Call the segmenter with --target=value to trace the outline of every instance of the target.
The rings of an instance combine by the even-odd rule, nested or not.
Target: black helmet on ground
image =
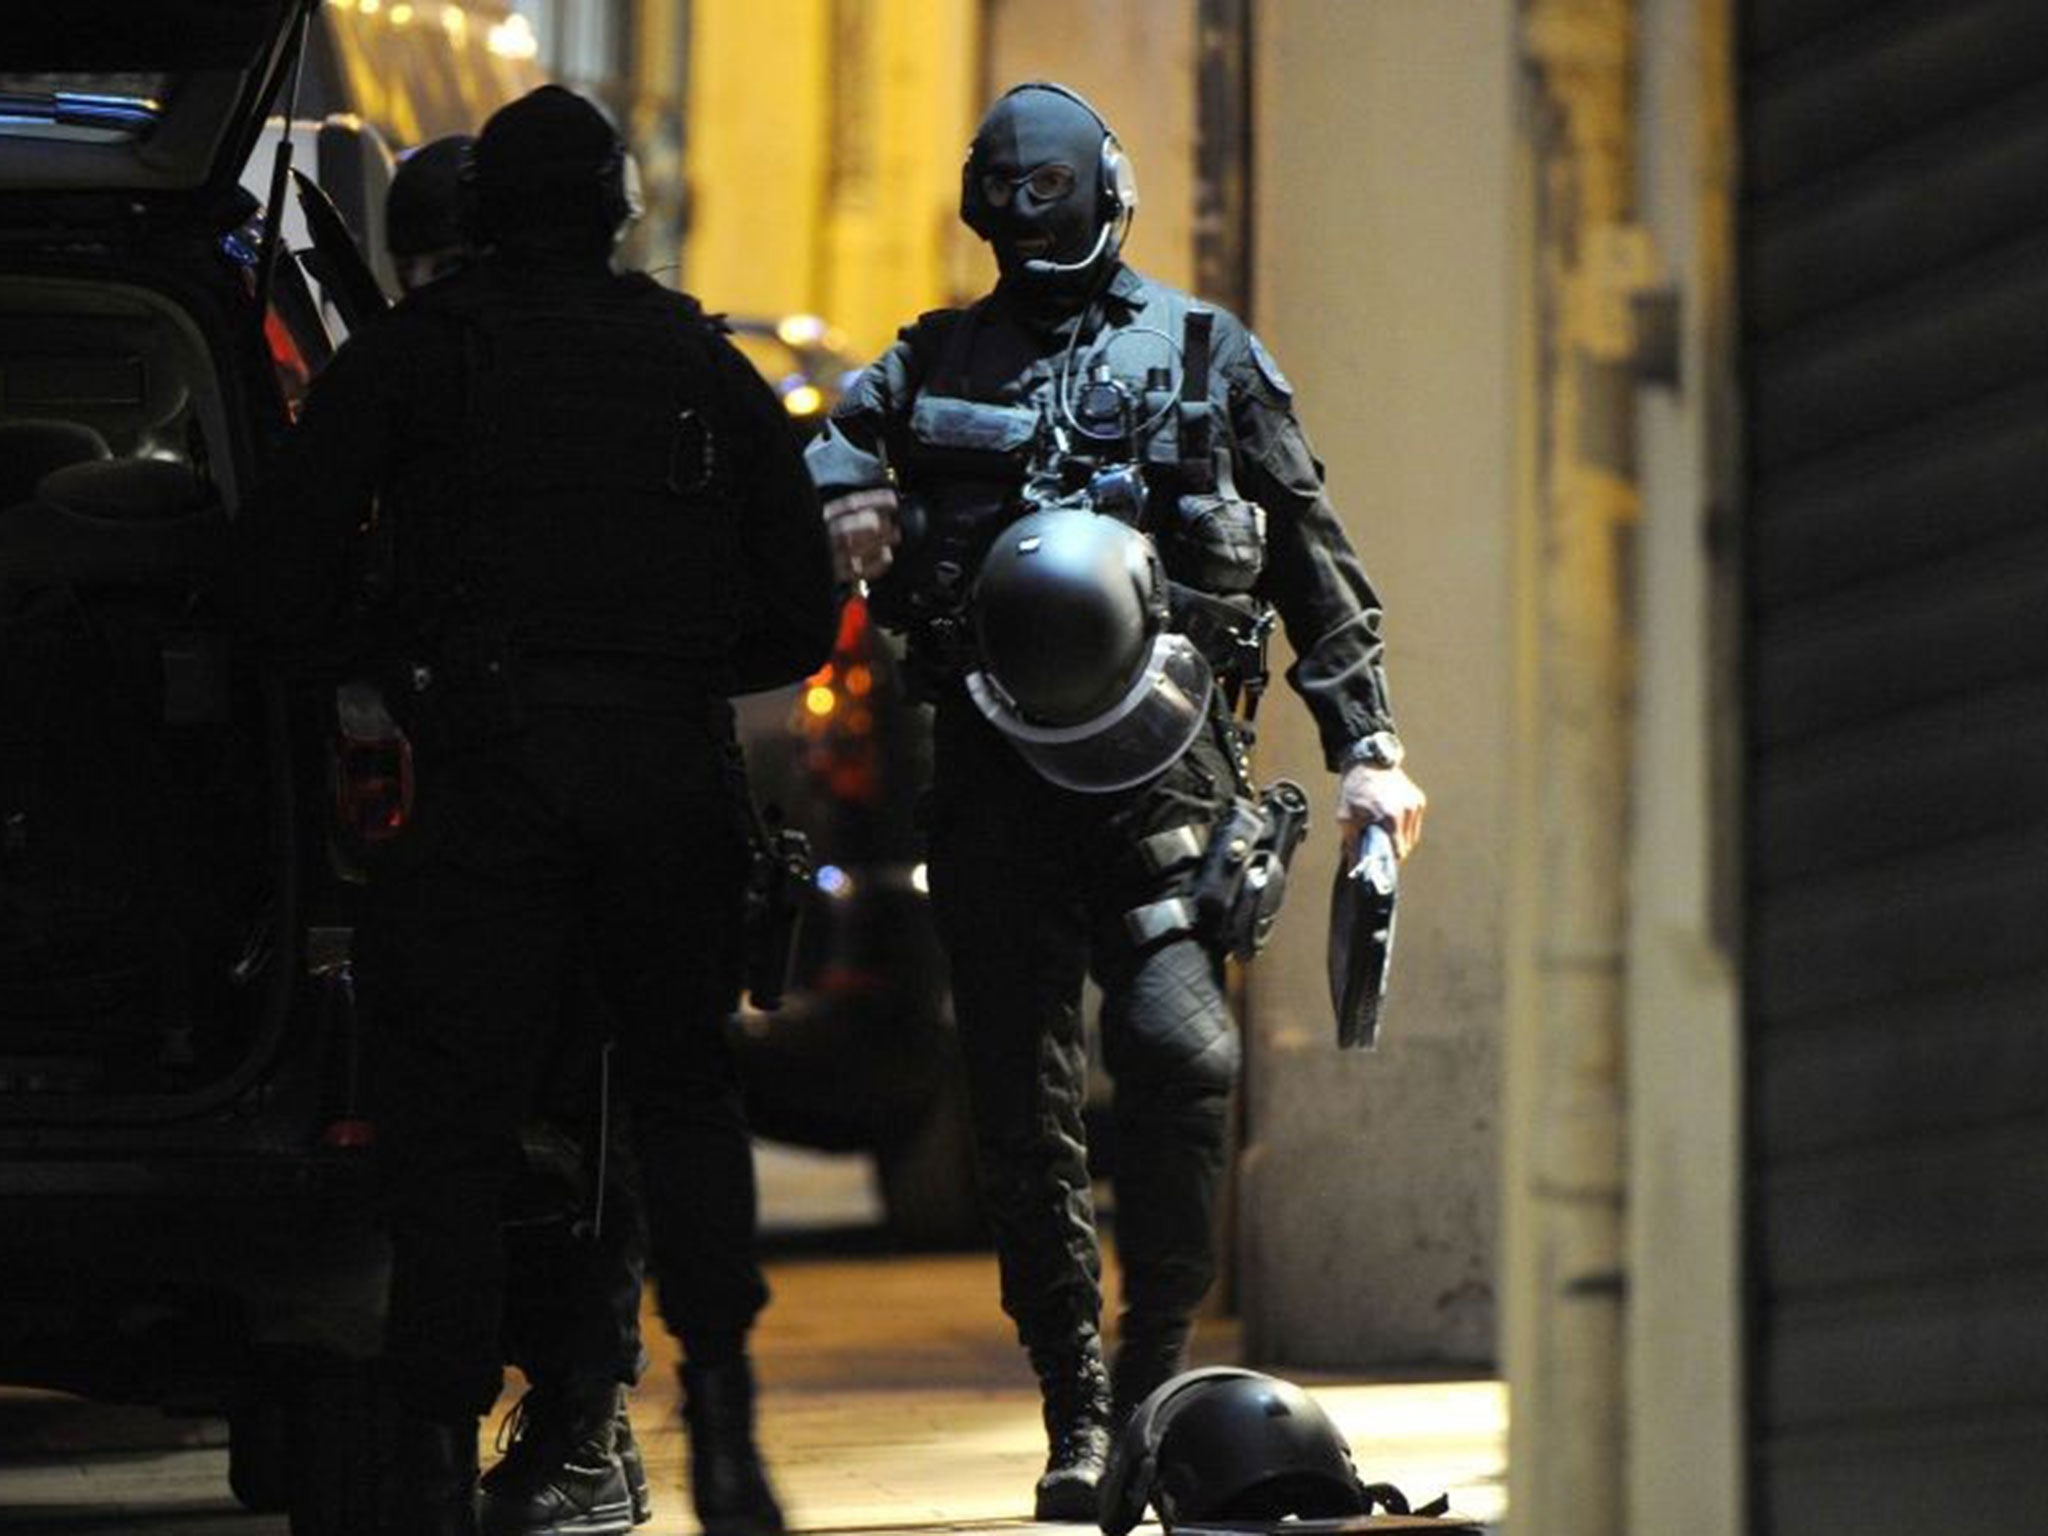
[[[1102,1484],[1100,1526],[1107,1536],[1127,1536],[1152,1505],[1167,1530],[1189,1523],[1341,1518],[1370,1513],[1372,1500],[1356,1472],[1347,1443],[1322,1408],[1304,1390],[1290,1382],[1236,1367],[1212,1367],[1183,1373],[1160,1386],[1138,1407],[1113,1448]]]
[[[470,162],[474,232],[479,244],[608,249],[640,210],[636,176],[627,147],[607,114],[596,104],[566,88],[553,84],[540,87],[493,113],[478,136]]]

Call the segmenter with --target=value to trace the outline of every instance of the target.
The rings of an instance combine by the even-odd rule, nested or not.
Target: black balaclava
[[[1109,251],[1080,271],[1066,273],[1033,273],[1026,263],[1035,259],[1064,263],[1080,262],[1095,246],[1103,227],[1100,179],[1105,127],[1084,104],[1057,89],[1029,84],[1005,95],[992,106],[974,136],[963,175],[962,218],[992,245],[1004,283],[1039,307],[1076,308],[1088,298],[1113,255]],[[1072,192],[1049,204],[1039,202],[1026,186],[1016,186],[1008,207],[991,207],[982,196],[981,178],[992,173],[1016,182],[1038,167],[1055,163],[1067,165],[1075,175]]]
[[[627,214],[619,193],[623,147],[610,121],[596,105],[566,88],[551,84],[540,87],[497,111],[482,127],[472,154],[477,232],[483,242],[534,248],[607,253]]]

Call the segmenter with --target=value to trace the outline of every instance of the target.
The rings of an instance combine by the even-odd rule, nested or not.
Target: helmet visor
[[[1026,721],[986,672],[969,672],[965,683],[977,707],[1043,777],[1064,788],[1086,793],[1107,793],[1130,788],[1157,776],[1181,756],[1203,726],[1214,687],[1210,664],[1185,636],[1169,633],[1156,636],[1147,663],[1123,697],[1092,719],[1068,726],[1043,726]]]

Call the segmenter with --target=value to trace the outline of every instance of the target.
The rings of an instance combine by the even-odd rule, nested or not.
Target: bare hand
[[[1397,858],[1404,858],[1419,844],[1428,797],[1401,767],[1384,768],[1359,763],[1346,770],[1339,783],[1336,815],[1347,860],[1355,857],[1358,838],[1366,825],[1377,823],[1388,827]]]
[[[898,493],[887,487],[873,487],[838,495],[823,505],[837,575],[840,580],[873,580],[886,573],[892,563],[894,548],[901,543]]]

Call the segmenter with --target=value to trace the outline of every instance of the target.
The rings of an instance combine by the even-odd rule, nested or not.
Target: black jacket
[[[828,656],[838,617],[827,542],[794,434],[776,396],[695,303],[638,275],[614,275],[598,260],[494,256],[420,291],[349,341],[315,385],[267,489],[237,527],[237,603],[259,628],[282,639],[311,640],[333,631],[357,597],[373,504],[391,550],[390,594],[371,626],[395,633],[445,620],[456,606],[503,634],[518,656],[672,660],[714,667],[734,693],[774,686],[806,675]]]
[[[934,521],[971,514],[964,503],[1001,501],[1022,482],[1023,444],[1010,443],[1011,484],[1000,484],[1001,470],[976,469],[974,453],[935,447],[916,410],[921,397],[940,394],[1013,409],[1021,434],[1066,392],[1092,356],[1140,389],[1148,366],[1176,369],[1188,296],[1120,266],[1094,309],[1100,317],[1072,354],[1073,318],[1047,323],[1016,302],[1006,284],[967,309],[933,311],[906,328],[834,411],[825,434],[808,451],[809,468],[823,495],[896,481],[931,507]],[[1316,718],[1327,761],[1335,769],[1351,742],[1394,725],[1382,664],[1381,603],[1334,513],[1316,460],[1292,411],[1292,389],[1264,349],[1236,317],[1217,310],[1209,395],[1239,493],[1265,509],[1265,565],[1254,591],[1274,604],[1298,658],[1287,677]],[[900,560],[888,581],[918,580],[915,561]],[[1013,498],[1001,516],[1014,517],[1020,509]]]

